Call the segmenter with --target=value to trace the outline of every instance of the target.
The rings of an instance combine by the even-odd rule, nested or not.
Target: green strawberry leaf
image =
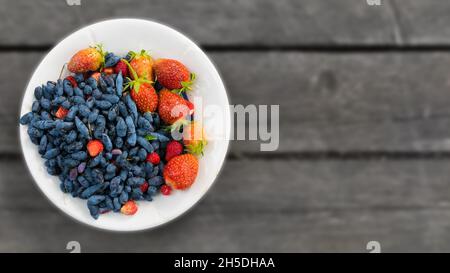
[[[108,52],[104,50],[104,47],[102,43],[99,43],[91,47],[96,49],[101,55],[102,57],[101,64],[99,70],[100,71],[102,71],[104,67],[105,61],[105,57],[108,53]]]
[[[200,141],[198,144],[194,145],[195,144],[187,145],[185,151],[191,154],[198,155],[202,155],[203,157],[203,152],[204,148],[206,145],[206,141]]]
[[[134,80],[128,77],[127,78],[129,82],[125,85],[125,90],[128,88],[133,89],[136,91],[134,92],[139,92],[141,84],[146,83],[152,84],[153,82],[150,80],[143,78],[138,78],[137,74],[130,64],[127,60],[123,59],[123,61],[128,67],[134,79]]]
[[[178,89],[171,90],[174,92],[179,94],[180,95],[184,92],[191,91],[192,89],[193,82],[194,82],[196,78],[196,74],[195,73],[191,73],[190,76],[190,80],[188,81],[183,81],[181,82],[182,88]]]

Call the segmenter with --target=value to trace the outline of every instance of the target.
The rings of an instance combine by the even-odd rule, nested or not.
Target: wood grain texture
[[[280,105],[280,144],[278,152],[320,152],[335,151],[344,153],[357,151],[418,152],[450,151],[450,103],[448,74],[450,70],[450,53],[356,53],[338,54],[281,52],[270,52],[220,53],[216,52],[209,54],[222,74],[232,104]],[[3,98],[0,102],[0,121],[3,125],[0,135],[0,151],[18,154],[17,135],[17,121],[20,101],[30,74],[43,53],[11,53],[0,53],[0,63],[9,63],[8,67],[0,67],[0,86]],[[233,141],[232,152],[238,154],[244,152],[259,152],[260,141]],[[11,73],[11,71],[22,71],[23,73]]]
[[[89,23],[109,18],[128,17],[145,18],[163,22],[180,30],[202,44],[209,45],[279,45],[342,44],[395,44],[395,30],[390,6],[386,5],[377,8],[369,7],[364,1],[356,0],[328,1],[306,0],[281,0],[277,1],[263,0],[226,0],[220,1],[198,0],[187,1],[169,0],[138,1],[126,0],[81,0],[81,7],[66,6],[65,1],[47,0],[36,2],[24,0],[9,1],[1,0],[0,17],[3,21],[0,25],[0,45],[27,45],[32,46],[53,44],[74,30]],[[19,27],[21,31],[9,31]]]
[[[384,1],[389,7],[392,15],[395,31],[396,40],[398,44],[419,45],[448,45],[450,41],[450,27],[448,14],[450,11],[450,6],[446,0],[433,0],[429,1],[413,0],[406,1],[400,0],[386,0]]]
[[[447,193],[450,160],[425,161],[421,160],[391,161],[321,161],[317,162],[299,161],[269,161],[261,160],[228,162],[213,188],[197,207],[176,221],[158,229],[132,234],[119,234],[98,231],[79,224],[65,216],[52,206],[34,186],[21,160],[0,163],[0,217],[1,251],[39,251],[64,252],[66,242],[77,239],[82,245],[83,251],[180,252],[263,252],[312,251],[316,252],[337,251],[348,251],[365,252],[365,244],[371,240],[380,240],[384,251],[448,251],[450,222],[449,218],[450,197]]]
[[[450,8],[446,0],[425,1],[421,0],[383,0],[381,7],[368,6],[365,1],[357,0],[323,1],[313,0],[223,0],[219,1],[197,0],[186,1],[168,0],[156,0],[140,2],[129,0],[81,0],[82,5],[78,7],[65,5],[65,1],[53,0],[44,0],[37,3],[25,0],[8,1],[1,0],[0,46],[36,46],[53,44],[74,30],[89,23],[111,18],[136,17],[159,21],[175,27],[190,36],[201,44],[219,46],[309,46],[378,45],[450,45],[450,27],[448,15]],[[19,26],[21,31],[11,31]]]

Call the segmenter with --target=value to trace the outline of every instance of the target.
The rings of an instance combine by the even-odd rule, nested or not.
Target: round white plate
[[[86,206],[86,200],[75,198],[60,191],[58,178],[47,173],[44,166],[44,161],[40,156],[36,147],[30,140],[27,134],[27,126],[20,126],[20,140],[24,156],[29,169],[37,185],[49,200],[68,215],[81,222],[97,228],[114,231],[136,231],[156,227],[172,220],[179,216],[195,205],[205,194],[212,185],[222,166],[228,149],[230,126],[230,114],[228,98],[222,81],[214,65],[200,48],[184,35],[169,27],[155,22],[138,19],[117,19],[104,21],[87,26],[75,32],[64,39],[59,43],[46,55],[34,72],[29,82],[22,102],[21,115],[31,111],[31,106],[34,99],[34,88],[50,80],[54,81],[58,79],[61,69],[74,53],[81,49],[95,44],[102,43],[105,49],[120,55],[124,55],[130,50],[138,51],[142,49],[149,50],[153,58],[169,58],[179,60],[197,75],[193,93],[189,95],[202,97],[202,102],[194,102],[196,109],[204,108],[203,121],[206,133],[209,141],[203,156],[200,160],[198,177],[190,189],[183,191],[173,191],[170,196],[157,195],[152,202],[142,201],[138,202],[139,211],[133,216],[126,216],[119,213],[110,213],[101,215],[97,221],[91,217]],[[195,119],[199,118],[200,114],[196,113]]]

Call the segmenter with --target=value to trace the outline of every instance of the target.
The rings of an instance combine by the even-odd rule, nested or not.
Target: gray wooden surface
[[[64,252],[66,243],[73,240],[81,242],[83,251],[170,252],[349,252],[366,252],[366,243],[374,239],[381,243],[383,251],[450,251],[450,16],[450,3],[445,0],[382,0],[381,7],[369,7],[364,0],[261,0],[179,1],[81,0],[82,7],[69,7],[62,1],[0,0],[0,125],[0,251],[15,252],[43,251]],[[35,187],[22,159],[17,133],[17,121],[20,102],[28,78],[39,61],[53,44],[82,25],[105,18],[130,16],[153,19],[172,25],[197,41],[204,47],[221,72],[233,104],[280,104],[280,149],[271,153],[259,153],[259,142],[233,141],[229,157],[216,184],[198,206],[175,222],[154,230],[131,234],[120,234],[98,231],[72,221],[51,205]]]

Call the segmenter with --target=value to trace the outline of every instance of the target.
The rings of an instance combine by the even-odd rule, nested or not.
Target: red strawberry
[[[179,95],[172,92],[166,89],[160,90],[159,99],[159,104],[158,111],[161,119],[167,124],[172,124],[176,121],[183,117],[187,116],[189,113],[189,108],[186,102],[186,100]]]
[[[203,127],[197,122],[192,122],[187,125],[183,125],[183,141],[186,148],[189,153],[197,155],[203,154],[203,150],[207,143],[206,138],[206,136]]]
[[[95,157],[96,156],[102,152],[104,148],[103,143],[99,140],[90,140],[87,144],[87,148],[88,152],[91,157]]]
[[[110,75],[114,73],[114,69],[110,67],[103,69],[103,73],[107,75]]]
[[[116,65],[114,68],[114,72],[117,74],[119,74],[120,70],[122,73],[123,78],[128,77],[128,68],[126,63],[125,63],[122,58]]]
[[[182,154],[171,159],[166,165],[164,169],[163,174],[166,183],[174,189],[178,189],[182,190],[188,188],[194,183],[198,173],[198,159],[191,154]]]
[[[132,59],[130,62],[131,67],[136,71],[137,77],[145,79],[152,80],[153,78],[153,60],[149,54],[144,50],[140,50],[142,51],[138,53],[132,52]],[[132,74],[133,79],[137,79],[136,76]]]
[[[178,91],[182,91],[191,90],[192,81],[195,79],[195,75],[190,73],[188,69],[183,64],[176,60],[168,59],[159,59],[155,61],[153,68],[159,83],[166,88],[171,89],[179,89]]]
[[[167,144],[166,149],[165,157],[166,161],[168,161],[174,157],[179,155],[182,154],[183,150],[183,145],[177,141],[173,140]]]
[[[78,86],[76,81],[74,77],[72,76],[67,76],[66,79],[71,82],[72,87],[76,87]]]
[[[142,77],[138,77],[136,72],[126,60],[123,60],[127,65],[134,80],[128,82],[125,88],[129,88],[131,89],[130,93],[132,98],[135,102],[139,111],[143,113],[148,112],[153,112],[157,109],[158,103],[158,96],[155,90],[151,84],[152,82],[147,79]]]
[[[130,200],[125,203],[120,210],[121,212],[122,213],[126,215],[133,215],[137,212],[138,208],[136,202],[132,200]]]
[[[170,186],[166,185],[162,185],[160,190],[163,195],[170,195],[171,191],[172,190]]]
[[[64,119],[67,114],[69,111],[69,110],[61,106],[60,106],[55,114],[56,117],[60,119]]]
[[[104,62],[104,56],[105,54],[100,46],[95,47],[91,47],[78,51],[71,59],[68,64],[68,70],[73,73],[81,73],[91,71],[97,71],[101,66]]]
[[[93,73],[92,73],[90,77],[94,78],[98,82],[101,75],[101,73],[97,72]]]
[[[160,158],[158,154],[159,153],[153,152],[149,154],[148,153],[146,160],[147,161],[155,165],[160,163]]]
[[[140,187],[141,192],[143,193],[147,192],[148,188],[149,188],[149,184],[148,182],[144,182]]]
[[[158,96],[156,92],[156,91],[151,84],[147,83],[144,83],[140,85],[135,85],[135,86],[130,93],[132,98],[135,102],[139,111],[143,113],[148,112],[152,112],[156,111],[158,104]]]

